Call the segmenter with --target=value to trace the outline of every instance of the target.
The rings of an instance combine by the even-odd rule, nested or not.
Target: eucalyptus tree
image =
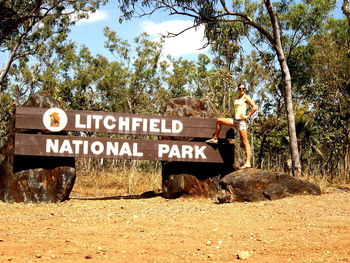
[[[172,97],[179,97],[186,96],[190,95],[190,91],[191,87],[195,84],[193,83],[195,74],[195,63],[192,61],[190,61],[182,58],[176,59],[169,57],[169,67],[172,70],[164,73],[163,81],[165,82],[170,93]]]
[[[349,75],[350,69],[350,40],[347,21],[344,19],[330,19],[324,26],[323,30],[309,40],[308,44],[295,50],[292,56],[292,72],[302,73],[298,76],[298,88],[295,93],[299,103],[299,108],[308,112],[308,120],[305,124],[311,124],[307,129],[317,129],[319,133],[314,143],[309,143],[309,148],[313,148],[317,147],[321,151],[316,151],[321,168],[333,172],[342,170],[344,175],[348,177],[350,164],[350,83]]]
[[[343,0],[342,10],[348,21],[349,27],[350,25],[350,11],[349,4],[349,0]]]
[[[13,62],[21,58],[26,58],[39,52],[44,42],[51,38],[55,34],[67,34],[69,31],[69,27],[82,18],[87,17],[90,12],[94,12],[101,4],[105,4],[108,0],[79,0],[75,1],[67,0],[22,0],[18,1],[10,0],[5,0],[0,3],[1,12],[0,17],[1,30],[0,31],[0,48],[2,52],[7,52],[9,55],[8,59],[1,71],[0,78],[0,82],[2,90],[6,88],[3,82],[10,69]]]
[[[299,156],[292,97],[292,81],[287,61],[288,54],[292,49],[315,32],[320,27],[330,11],[334,8],[336,0],[298,1],[277,1],[265,0],[261,1],[237,0],[233,0],[230,8],[225,0],[189,0],[119,0],[121,10],[125,18],[131,19],[139,10],[135,10],[139,7],[141,14],[146,15],[151,14],[157,11],[167,11],[171,15],[180,15],[187,16],[193,19],[194,23],[193,27],[203,24],[206,26],[207,33],[223,24],[227,23],[233,26],[241,26],[246,36],[252,41],[254,45],[266,48],[271,51],[273,55],[277,57],[277,61],[280,67],[281,77],[286,114],[288,122],[288,129],[293,167],[293,171],[301,172],[300,156]],[[178,34],[173,32],[172,37]]]

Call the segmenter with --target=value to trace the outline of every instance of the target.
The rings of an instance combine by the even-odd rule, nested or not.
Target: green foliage
[[[30,56],[46,53],[47,58],[53,54],[48,51],[45,53],[45,42],[48,42],[55,38],[63,41],[66,38],[71,26],[75,24],[80,19],[84,17],[88,17],[89,12],[94,12],[102,4],[106,3],[108,0],[92,0],[86,1],[80,0],[76,1],[64,0],[39,0],[41,1],[27,0],[16,1],[8,0],[3,0],[0,5],[0,9],[7,11],[1,14],[0,18],[2,18],[0,34],[0,49],[9,52],[9,57],[7,62],[0,75],[0,85],[2,90],[6,89],[6,78],[8,73],[11,69],[13,63],[21,59],[29,59]]]

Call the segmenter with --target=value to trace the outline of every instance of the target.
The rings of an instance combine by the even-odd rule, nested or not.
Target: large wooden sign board
[[[199,138],[211,138],[215,127],[215,119],[172,117],[150,115],[128,114],[101,112],[73,111],[66,111],[56,108],[49,109],[25,107],[17,107],[16,112],[16,129],[27,130],[39,130],[43,134],[16,133],[15,140],[15,155],[47,156],[86,157],[107,158],[152,160],[163,160],[222,163],[223,159],[217,146],[210,145],[204,142],[169,140],[145,139],[141,140],[119,139],[104,137],[60,136],[57,132],[66,131],[123,134],[134,134],[160,136],[168,138],[182,137]]]

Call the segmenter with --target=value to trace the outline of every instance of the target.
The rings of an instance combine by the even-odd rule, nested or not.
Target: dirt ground
[[[272,201],[249,203],[216,204],[214,199],[198,198],[182,198],[174,200],[166,200],[159,196],[151,198],[89,198],[73,193],[71,200],[56,204],[10,204],[0,203],[0,262],[257,262],[261,263],[306,262],[350,262],[350,191],[340,190],[333,190],[320,196],[298,196]]]

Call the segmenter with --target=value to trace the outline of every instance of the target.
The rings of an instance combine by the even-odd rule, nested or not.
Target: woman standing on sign
[[[218,144],[218,139],[222,125],[226,125],[233,126],[238,129],[240,136],[241,140],[245,146],[246,156],[246,161],[244,165],[240,167],[240,169],[251,168],[251,149],[248,138],[247,124],[247,120],[253,115],[258,108],[248,95],[246,95],[246,89],[244,84],[240,83],[238,86],[238,96],[234,102],[234,118],[218,118],[216,122],[215,134],[213,138],[206,141],[208,143]],[[247,115],[247,107],[250,106],[251,108],[250,112]]]

